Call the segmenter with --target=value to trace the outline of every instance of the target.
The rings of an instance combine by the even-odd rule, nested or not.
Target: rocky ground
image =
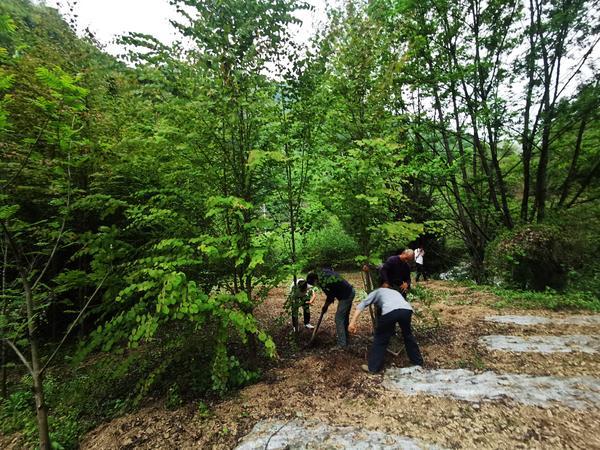
[[[443,392],[412,392],[409,388],[390,383],[396,376],[413,376],[398,369],[410,365],[403,353],[396,357],[388,355],[386,375],[368,375],[360,370],[360,365],[366,362],[371,326],[368,314],[362,314],[359,331],[348,351],[335,350],[333,311],[327,313],[314,347],[303,347],[311,335],[308,331],[302,333],[299,346],[290,345],[290,326],[280,320],[286,288],[274,289],[258,313],[263,323],[273,334],[280,347],[280,358],[258,383],[247,387],[222,402],[212,404],[209,413],[192,404],[175,411],[168,410],[160,403],[102,425],[87,435],[82,444],[83,449],[177,448],[309,448],[600,448],[600,386],[600,359],[595,351],[582,352],[573,344],[570,352],[507,351],[490,349],[485,338],[492,335],[525,337],[540,336],[599,336],[600,324],[596,320],[570,322],[569,317],[576,313],[552,313],[547,311],[496,309],[492,306],[497,300],[493,295],[447,282],[424,282],[431,306],[415,303],[418,314],[414,324],[425,361],[424,376],[429,379],[443,369],[452,369],[452,373],[506,377],[498,383],[504,389],[522,381],[521,375],[557,378],[560,384],[542,383],[541,389],[563,391],[561,380],[574,383],[575,395],[581,402],[573,404],[556,397],[544,405],[524,403],[518,394],[486,395],[469,400],[457,399],[450,389]],[[534,320],[534,324],[501,323],[485,320],[494,315],[538,316],[549,320]],[[349,274],[348,278],[357,286],[362,286],[359,274]],[[320,308],[318,304],[312,308],[315,322]],[[433,319],[438,316],[439,326]]]

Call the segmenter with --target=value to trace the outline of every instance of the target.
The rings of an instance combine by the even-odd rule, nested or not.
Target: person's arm
[[[325,304],[328,305],[334,302],[335,298],[335,296],[334,292],[332,292],[331,286],[327,285],[321,285],[320,287],[321,289],[324,293],[326,295]]]
[[[357,322],[359,316],[364,309],[375,301],[377,297],[377,291],[372,291],[363,301],[357,305],[353,316],[349,324],[348,329],[350,333],[356,333],[357,326],[356,322]]]
[[[309,301],[308,302],[307,301],[308,305],[312,305],[314,302],[317,296],[317,295],[314,289],[311,289],[311,297]]]
[[[356,323],[358,318],[362,311],[361,309],[356,308],[353,316],[350,322],[348,327],[348,331],[353,334],[356,333],[357,329],[357,325]]]
[[[409,267],[408,263],[404,263],[401,269],[401,283],[400,288],[403,294],[405,294],[410,290],[411,284],[410,265]]]

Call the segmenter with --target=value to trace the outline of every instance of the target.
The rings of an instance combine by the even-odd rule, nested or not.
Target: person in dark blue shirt
[[[326,295],[326,300],[322,311],[326,311],[331,303],[338,299],[338,306],[335,317],[337,344],[339,347],[344,348],[348,346],[348,331],[350,311],[355,294],[353,286],[337,273],[330,269],[323,268],[308,274],[306,280],[309,285],[315,285],[321,288]]]
[[[381,286],[385,288],[391,288],[400,292],[401,294],[406,295],[410,288],[411,284],[410,267],[408,263],[414,260],[414,251],[411,249],[406,249],[398,255],[391,256],[381,267],[379,271],[382,284]]]

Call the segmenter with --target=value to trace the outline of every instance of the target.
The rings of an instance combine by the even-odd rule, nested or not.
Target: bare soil
[[[233,449],[258,421],[273,418],[286,422],[297,418],[315,420],[338,426],[353,426],[410,437],[448,448],[600,448],[600,406],[591,410],[575,410],[559,405],[547,408],[527,406],[505,400],[489,403],[474,404],[456,400],[419,395],[411,397],[384,389],[381,375],[372,376],[361,372],[360,365],[366,362],[371,325],[368,313],[361,315],[359,330],[347,351],[335,349],[334,304],[326,316],[314,346],[305,348],[311,332],[303,330],[297,346],[292,343],[290,323],[281,320],[286,287],[273,290],[264,304],[256,311],[262,323],[273,335],[278,345],[279,358],[259,382],[243,389],[223,401],[212,404],[209,418],[199,414],[195,403],[174,411],[167,410],[160,401],[139,411],[102,425],[88,434],[80,445],[84,449],[218,448]],[[520,354],[485,350],[478,342],[479,337],[492,334],[529,335],[598,334],[598,328],[591,326],[563,325],[559,326],[517,326],[485,322],[484,317],[500,313],[490,305],[498,300],[492,295],[438,280],[422,283],[437,299],[432,306],[439,314],[441,325],[434,330],[417,318],[414,325],[427,368],[466,368],[476,371],[491,370],[502,373],[567,376],[574,375],[599,376],[600,358],[593,354]],[[543,311],[504,309],[501,313],[562,317],[566,315]],[[387,364],[400,367],[410,365],[402,353],[399,357],[388,356]],[[312,308],[313,324],[317,320],[323,300],[322,295]],[[347,274],[347,278],[357,287],[363,286],[359,274]],[[425,306],[416,304],[417,309],[426,310]]]

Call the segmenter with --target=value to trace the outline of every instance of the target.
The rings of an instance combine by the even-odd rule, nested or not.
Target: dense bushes
[[[305,269],[315,267],[323,267],[350,268],[356,267],[355,257],[361,253],[355,240],[345,232],[340,223],[337,219],[332,218],[327,225],[322,228],[311,230],[305,237],[301,252],[301,257],[305,266]]]
[[[124,353],[98,353],[91,355],[83,364],[77,361],[57,367],[48,374],[44,383],[50,415],[51,435],[54,448],[77,448],[81,436],[99,423],[133,410],[145,401],[154,398],[165,398],[166,407],[176,408],[189,401],[216,395],[212,392],[213,382],[209,368],[217,350],[211,337],[215,327],[207,326],[204,333],[200,333],[188,322],[181,322],[166,333],[159,333],[155,339],[134,350],[128,350]],[[30,376],[25,376],[14,387],[9,397],[0,403],[0,432],[7,434],[20,430],[26,443],[33,445],[37,437],[34,403]],[[239,360],[249,359],[247,354],[243,354],[241,341],[233,334],[230,345],[230,355],[226,361],[228,371],[227,388],[236,388],[256,379],[259,373],[244,366]]]
[[[530,224],[504,233],[488,246],[487,267],[493,275],[499,278],[501,282],[523,289],[536,290],[541,291],[548,287],[559,290],[565,289],[567,281],[567,262],[565,258],[565,251],[566,243],[559,229],[555,226]]]
[[[572,292],[579,291],[600,297],[600,263],[597,257],[600,247],[600,230],[597,225],[600,218],[600,210],[592,205],[588,205],[551,215],[544,224],[528,224],[503,233],[487,246],[486,267],[493,280],[506,286],[539,291],[549,288],[561,291],[567,289]]]
[[[598,256],[600,249],[600,211],[600,207],[590,204],[564,212],[558,217],[551,217],[552,222],[559,228],[566,243],[563,249],[564,258],[568,267],[568,283],[569,289],[588,292],[600,299],[600,260]]]

